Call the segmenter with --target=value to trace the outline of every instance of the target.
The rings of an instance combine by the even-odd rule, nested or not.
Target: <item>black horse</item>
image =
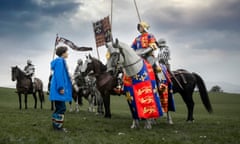
[[[101,94],[102,98],[103,98],[103,102],[105,110],[104,117],[109,118],[111,118],[110,103],[110,96],[111,94],[115,95],[117,94],[114,90],[117,84],[117,77],[111,74],[113,73],[107,72],[107,67],[99,60],[93,57],[90,56],[92,55],[89,55],[86,60],[83,67],[84,67],[83,70],[85,75],[92,71],[94,76],[96,77],[96,82],[97,88]]]
[[[186,70],[182,69],[179,69],[175,71],[171,71],[170,69],[170,65],[168,61],[170,58],[170,53],[167,46],[163,45],[164,46],[158,45],[159,47],[159,53],[157,59],[160,64],[165,65],[170,75],[173,85],[173,93],[179,93],[184,101],[187,107],[188,111],[187,121],[192,121],[194,120],[193,115],[194,106],[193,95],[194,90],[196,86],[198,87],[201,98],[202,101],[207,111],[210,113],[212,112],[212,109],[210,101],[208,95],[206,87],[203,80],[198,74],[193,72],[191,73]]]
[[[191,73],[183,69],[178,69],[180,70],[172,71],[171,74],[171,78],[173,85],[173,93],[179,93],[184,101],[187,107],[188,111],[187,121],[192,121],[194,120],[193,115],[194,108],[193,93],[196,86],[197,86],[201,97],[201,99],[207,111],[210,113],[212,112],[212,108],[208,95],[206,87],[203,80],[198,74],[193,72]]]
[[[31,81],[30,78],[27,77],[23,71],[16,66],[14,68],[13,66],[11,70],[12,72],[12,81],[17,81],[16,85],[16,89],[18,94],[19,100],[19,109],[22,109],[21,96],[23,93],[25,96],[25,109],[27,109],[27,95],[29,94],[33,94],[35,104],[34,105],[35,110],[37,107],[37,98],[36,93],[38,93],[39,98],[40,102],[40,106],[42,110],[42,104],[44,101],[43,83],[42,82],[40,79],[36,78],[35,79],[35,91],[33,91],[33,86]]]

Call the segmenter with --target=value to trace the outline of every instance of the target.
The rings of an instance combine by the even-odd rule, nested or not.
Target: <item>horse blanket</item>
[[[134,119],[140,119],[155,118],[159,117],[163,115],[163,113],[158,92],[158,88],[156,83],[155,76],[154,72],[151,65],[147,62],[145,60],[142,68],[136,75],[129,77],[125,75],[124,78],[124,91],[126,95],[126,98],[130,108],[130,110]]]
[[[172,83],[169,72],[168,71],[165,65],[161,64],[160,63],[162,77],[160,76],[158,76],[158,78],[160,77],[160,80],[158,80],[159,89],[160,93],[160,99],[162,107],[163,112],[174,111],[175,111],[175,108],[173,94],[173,88]]]

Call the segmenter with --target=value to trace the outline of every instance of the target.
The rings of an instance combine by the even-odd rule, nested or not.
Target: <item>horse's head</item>
[[[83,75],[86,75],[92,72],[96,74],[102,73],[102,72],[106,71],[106,66],[99,60],[95,58],[90,55],[88,56],[87,56],[85,61],[81,69],[81,72],[85,74]]]
[[[108,58],[107,63],[107,71],[110,71],[115,72],[116,69],[123,66],[124,60],[124,54],[122,53],[122,49],[119,43],[118,39],[116,39],[115,43],[108,43],[106,46],[108,50],[108,55],[109,53],[107,60]]]
[[[17,66],[15,66],[11,68],[12,77],[12,81],[14,81],[22,78],[26,78],[26,76],[24,72]]]
[[[131,75],[135,74],[136,72],[137,71],[142,68],[142,59],[135,51],[135,50],[128,45],[124,43],[119,41],[116,39],[117,40],[113,43],[109,43],[109,44],[105,46],[108,48],[109,56],[109,58],[107,62],[107,65],[108,71],[113,71],[114,73],[121,67],[124,69],[126,74],[130,76]]]
[[[15,81],[17,79],[18,73],[18,67],[16,66],[12,67],[11,68],[12,81]]]

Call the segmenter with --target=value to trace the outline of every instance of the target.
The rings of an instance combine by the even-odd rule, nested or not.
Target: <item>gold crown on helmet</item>
[[[139,22],[137,26],[138,29],[138,31],[140,26],[143,27],[144,31],[146,31],[147,32],[150,27],[146,22],[143,21]]]

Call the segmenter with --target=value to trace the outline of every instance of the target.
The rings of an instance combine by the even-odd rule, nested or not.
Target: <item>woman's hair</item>
[[[60,57],[62,56],[62,54],[66,52],[68,48],[65,46],[61,46],[57,47],[56,51],[56,55]]]

